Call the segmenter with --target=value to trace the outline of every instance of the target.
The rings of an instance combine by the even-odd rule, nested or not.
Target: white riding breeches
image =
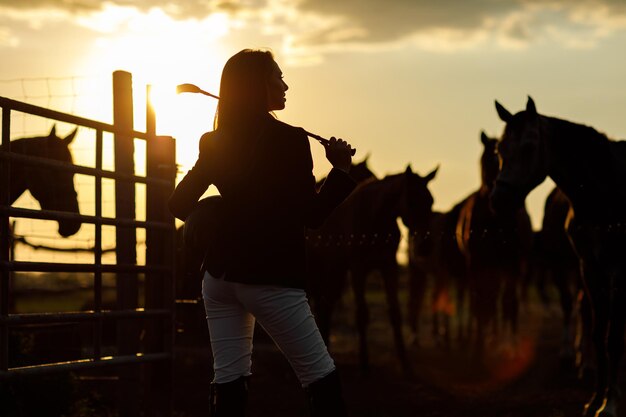
[[[215,278],[205,272],[202,284],[202,292],[209,330],[214,362],[214,383],[226,383],[251,373],[254,325],[256,320],[273,340],[289,362],[300,382],[305,387],[331,373],[335,366],[318,329],[312,313],[304,290],[263,285],[253,285],[231,282]]]

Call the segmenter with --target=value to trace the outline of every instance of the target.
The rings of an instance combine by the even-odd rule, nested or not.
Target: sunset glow
[[[494,417],[621,416],[626,406],[618,393],[626,372],[621,356],[626,295],[616,284],[626,271],[618,253],[625,251],[626,171],[626,0],[0,0],[0,90],[3,145],[0,154],[0,212],[0,416],[93,416],[308,415]],[[199,139],[213,128],[218,100],[222,100],[219,131],[206,136],[199,161]],[[267,108],[278,121],[256,117]],[[303,132],[310,134],[310,158]],[[272,52],[273,63],[257,50]]]
[[[334,135],[348,139],[358,150],[356,161],[368,154],[370,167],[379,176],[402,170],[409,164],[422,175],[440,164],[440,172],[431,184],[435,210],[446,210],[479,186],[480,130],[496,137],[503,130],[492,103],[496,99],[511,108],[521,108],[528,94],[533,95],[541,112],[592,126],[614,138],[626,138],[626,99],[620,89],[626,67],[626,10],[620,3],[608,0],[477,2],[335,2],[331,0],[274,0],[266,2],[224,2],[145,0],[130,2],[52,2],[40,0],[0,4],[0,48],[5,65],[0,68],[0,95],[107,122],[112,122],[111,73],[119,69],[133,73],[136,130],[145,129],[145,85],[152,84],[158,134],[176,137],[180,178],[195,162],[199,136],[212,128],[216,100],[194,94],[174,95],[175,85],[188,82],[218,93],[220,72],[228,57],[244,47],[272,49],[288,83],[287,108],[276,114],[280,119],[328,137]],[[544,199],[552,185],[549,180],[529,196],[528,205],[536,229],[541,221]],[[12,130],[13,137],[49,130],[50,122],[29,120],[16,114]],[[80,132],[75,148],[76,162],[90,164],[92,132]],[[320,146],[311,143],[317,177],[325,175],[329,167]]]

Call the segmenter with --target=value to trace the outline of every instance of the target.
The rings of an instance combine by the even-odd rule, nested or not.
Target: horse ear
[[[526,108],[526,112],[527,112],[530,114],[536,115],[537,113],[536,107],[533,99],[529,96],[528,95],[528,99]]]
[[[49,132],[49,137],[56,137],[56,124],[54,124],[51,129],[50,134]]]
[[[487,145],[488,141],[489,143],[489,138],[484,131],[481,131],[481,142],[483,145]]]
[[[498,114],[501,120],[507,123],[513,118],[512,114],[507,110],[496,100],[495,102],[495,106]]]
[[[410,163],[409,163],[406,168],[405,173],[407,174],[411,174],[413,172],[411,167]]]
[[[437,173],[440,166],[438,164],[435,169],[425,176],[424,178],[427,183],[434,179]]]
[[[78,127],[76,127],[73,131],[64,138],[63,141],[67,147],[68,146],[69,146],[74,139],[77,133]]]

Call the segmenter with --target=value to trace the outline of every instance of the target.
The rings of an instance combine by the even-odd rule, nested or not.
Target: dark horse
[[[568,228],[569,235],[581,262],[583,278],[593,312],[592,336],[596,351],[597,378],[595,391],[584,407],[583,416],[616,417],[619,397],[618,372],[624,348],[624,329],[626,314],[626,236],[624,228],[626,221],[626,141],[614,141],[590,127],[538,114],[533,100],[529,97],[525,110],[513,115],[496,101],[497,114],[506,124],[499,149],[502,161],[502,168],[492,194],[492,201],[496,210],[505,211],[521,206],[529,192],[541,183],[549,176],[568,198],[572,205],[573,215]]]
[[[467,321],[464,312],[467,295],[467,284],[465,264],[465,260],[457,242],[456,228],[460,211],[465,199],[448,211],[444,212],[437,211],[432,213],[426,229],[423,233],[415,232],[410,234],[408,250],[409,271],[408,323],[413,335],[414,344],[419,345],[420,326],[420,319],[427,290],[428,282],[432,283],[431,307],[432,337],[436,343],[449,347],[451,340],[451,317],[456,315],[457,320],[458,338],[463,338],[467,332]]]
[[[551,281],[558,291],[563,323],[562,345],[560,355],[565,365],[574,361],[582,375],[590,371],[592,367],[590,357],[590,340],[591,314],[588,300],[584,295],[584,290],[578,257],[571,244],[567,229],[573,216],[572,208],[567,196],[556,186],[546,198],[542,228],[539,233],[538,252],[539,288],[543,289],[547,283]]]
[[[337,208],[320,229],[308,231],[309,295],[312,300],[322,336],[329,343],[331,321],[335,304],[340,298],[349,272],[356,303],[356,321],[359,337],[360,368],[367,371],[369,364],[367,333],[369,314],[365,298],[366,277],[375,270],[380,272],[383,280],[397,352],[405,370],[410,370],[403,337],[401,314],[398,299],[398,265],[396,257],[401,235],[397,221],[399,217],[410,231],[423,230],[431,214],[433,199],[427,187],[429,181],[435,177],[436,170],[423,177],[413,172],[409,166],[404,172],[387,176],[381,179],[371,178],[360,183],[350,196]]]
[[[503,324],[508,326],[514,336],[517,332],[519,301],[519,287],[526,270],[532,242],[532,230],[529,216],[523,206],[510,213],[495,213],[491,206],[489,196],[494,186],[499,170],[499,161],[496,147],[499,140],[488,137],[483,131],[480,138],[484,148],[480,159],[481,175],[481,187],[469,197],[461,207],[457,224],[457,241],[465,258],[470,289],[470,311],[476,325],[474,337],[477,354],[484,346],[485,336],[489,326],[497,324],[498,310],[500,310]]]
[[[357,163],[352,163],[349,173],[350,176],[357,184],[367,180],[376,178],[375,174],[369,169],[368,163],[369,155],[367,155],[361,162]],[[325,177],[315,183],[318,190],[322,185],[326,178]]]
[[[42,209],[79,213],[79,207],[73,179],[74,173],[67,171],[53,168],[24,164],[20,162],[12,162],[10,166],[10,203],[13,204],[27,189],[38,202]],[[11,142],[11,152],[23,155],[50,159],[69,164],[73,163],[69,146],[77,132],[77,128],[64,138],[56,136],[56,129],[54,125],[47,136],[16,139]],[[61,236],[68,237],[77,233],[82,223],[77,220],[58,220],[58,231]]]

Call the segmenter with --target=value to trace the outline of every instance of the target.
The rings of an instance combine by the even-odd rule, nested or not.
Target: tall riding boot
[[[211,383],[209,396],[210,404],[210,408],[209,417],[245,417],[248,393],[248,376],[242,376],[235,380],[227,383]]]
[[[347,417],[347,413],[345,403],[343,398],[341,384],[337,370],[335,370],[321,379],[312,383],[305,389],[308,397],[310,413],[311,417]]]

